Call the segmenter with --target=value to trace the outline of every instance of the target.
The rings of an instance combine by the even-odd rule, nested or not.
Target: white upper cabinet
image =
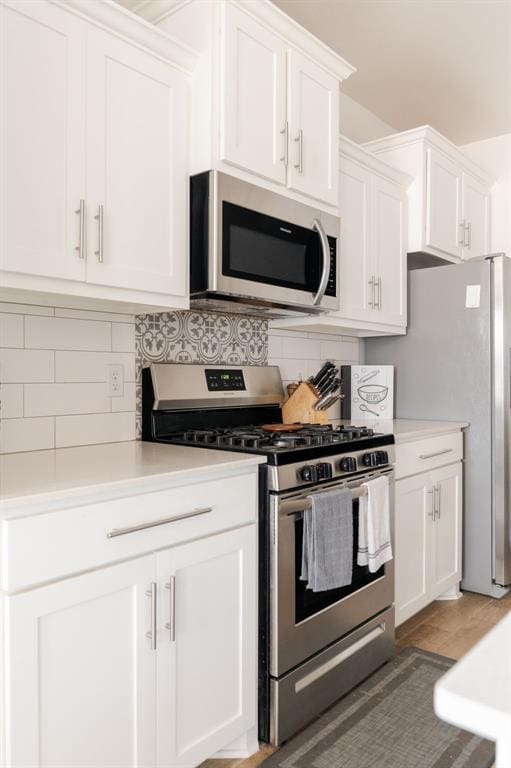
[[[465,260],[475,256],[489,253],[491,249],[490,244],[490,193],[487,186],[483,184],[475,177],[469,173],[463,171],[462,188],[462,219],[464,226],[464,232],[462,256]]]
[[[340,307],[338,311],[311,317],[274,319],[271,323],[272,327],[360,336],[396,335],[406,333],[407,311],[406,255],[406,222],[407,200],[406,190],[412,179],[407,175],[393,168],[345,137],[339,136],[340,151],[338,163],[340,228],[338,246],[340,264],[339,279]]]
[[[87,84],[87,223],[88,239],[87,280],[98,284],[186,297],[187,292],[187,224],[188,170],[186,152],[187,108],[186,76],[153,56],[107,33],[94,29],[89,33]]]
[[[426,148],[427,181],[426,186],[426,245],[446,254],[461,257],[463,240],[463,224],[461,214],[461,203],[462,173],[461,168],[442,153],[433,148]]]
[[[224,47],[221,96],[220,159],[281,184],[286,184],[285,148],[286,135],[286,66],[287,48],[283,40],[259,24],[251,17],[234,6],[228,5],[224,11]]]
[[[313,201],[331,211],[338,203],[337,155],[338,151],[339,86],[355,69],[267,0],[249,3],[238,0],[213,0],[207,3],[196,0],[178,4],[165,0],[157,5],[149,3],[141,9],[142,16],[203,54],[194,79],[192,117],[192,173],[215,169],[241,177],[301,201]]]
[[[461,150],[432,128],[425,126],[364,144],[365,148],[413,177],[413,182],[408,189],[408,253],[413,254],[414,266],[439,264],[443,261],[453,262],[486,254],[490,251],[490,188],[493,182],[489,174],[470,160]]]
[[[2,164],[0,275],[3,287],[72,295],[86,301],[92,299],[158,307],[184,308],[188,306],[188,241],[187,237],[189,82],[196,55],[124,11],[120,6],[97,2],[81,5],[79,15],[71,4],[65,7],[42,0],[0,0],[1,52],[0,116]],[[85,19],[87,13],[99,26]],[[111,27],[111,35],[100,28]]]
[[[288,185],[292,189],[336,206],[338,200],[338,183],[337,160],[338,146],[339,84],[338,80],[297,52],[289,51],[289,95],[288,178]]]
[[[2,135],[0,165],[2,169],[0,205],[0,270],[81,280],[85,277],[84,252],[76,250],[80,241],[80,202],[85,200],[85,38],[80,20],[60,7],[37,0],[0,4],[0,34],[3,42],[0,51],[0,131]]]

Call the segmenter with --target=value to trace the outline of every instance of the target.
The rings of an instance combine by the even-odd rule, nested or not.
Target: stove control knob
[[[327,479],[332,478],[333,475],[332,466],[329,462],[322,462],[317,465],[318,479]]]
[[[318,478],[318,471],[316,466],[306,465],[300,471],[300,477],[303,481],[308,482],[317,482]]]
[[[344,472],[352,472],[356,471],[357,467],[356,457],[344,457],[340,463],[340,469]]]
[[[362,460],[364,466],[369,467],[374,467],[378,465],[378,459],[377,455],[374,451],[373,453],[367,453],[363,455]]]
[[[385,465],[389,463],[389,457],[387,452],[385,451],[377,451],[376,453],[377,457],[378,465]]]

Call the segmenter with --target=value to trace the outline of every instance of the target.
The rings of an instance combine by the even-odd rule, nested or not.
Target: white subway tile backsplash
[[[119,352],[127,352],[135,354],[135,328],[133,324],[131,325],[124,323],[112,323],[112,351]]]
[[[320,359],[320,344],[311,339],[301,337],[295,338],[288,337],[282,339],[282,358],[300,359],[307,360],[316,360]]]
[[[268,339],[268,358],[282,358],[283,337],[273,334],[269,334]]]
[[[124,323],[134,324],[134,316],[122,313],[107,312],[92,310],[86,310],[67,308],[55,308],[55,316],[60,317],[64,317],[76,319],[87,319],[101,321]]]
[[[111,397],[111,406],[113,412],[130,411],[135,411],[136,407],[136,384],[133,382],[125,382],[124,385],[123,395],[119,397]]]
[[[23,417],[23,384],[0,384],[0,419],[15,418]]]
[[[23,315],[53,316],[56,310],[52,307],[6,302],[0,302],[0,313],[6,312],[9,313],[15,313]]]
[[[25,347],[34,349],[73,350],[109,351],[111,347],[111,324],[107,322],[53,317],[49,318],[25,316]]]
[[[45,350],[7,349],[0,349],[0,379],[2,383],[46,382],[50,382],[54,380],[54,352]]]
[[[54,447],[54,443],[55,431],[53,418],[20,418],[16,419],[5,419],[0,422],[0,453],[7,453],[49,449]]]
[[[0,313],[0,347],[19,348],[24,346],[24,318],[22,314],[4,313]]]
[[[135,418],[133,412],[121,412],[115,413],[90,415],[56,416],[56,448],[101,443],[126,441],[135,439]]]
[[[107,366],[119,364],[124,367],[124,381],[135,381],[135,358],[133,354],[127,354],[111,352],[86,352],[59,351],[55,352],[56,360],[56,382],[103,382],[107,380]]]
[[[54,383],[50,384],[26,384],[24,388],[24,417],[39,416],[52,416],[70,414],[83,414],[104,413],[110,411],[110,401],[108,396],[106,383]]]

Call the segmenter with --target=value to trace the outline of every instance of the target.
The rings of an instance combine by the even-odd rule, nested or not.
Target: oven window
[[[313,293],[317,288],[319,281],[321,260],[319,238],[315,231],[224,202],[222,208],[223,230],[222,270],[224,275]]]
[[[353,508],[353,537],[354,543],[353,550],[353,576],[351,585],[338,589],[321,592],[314,592],[306,588],[306,582],[300,580],[303,533],[303,520],[297,516],[295,522],[295,623],[298,623],[344,598],[384,575],[384,565],[375,573],[370,573],[367,566],[358,566],[356,562],[357,557],[358,531],[358,501],[354,501]]]

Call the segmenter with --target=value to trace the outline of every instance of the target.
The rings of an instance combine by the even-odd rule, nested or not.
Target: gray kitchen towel
[[[344,488],[340,488],[310,495],[311,508],[304,511],[303,525],[302,566],[300,579],[307,582],[307,588],[317,592],[338,588],[351,584],[353,563],[353,504],[351,490]]]

